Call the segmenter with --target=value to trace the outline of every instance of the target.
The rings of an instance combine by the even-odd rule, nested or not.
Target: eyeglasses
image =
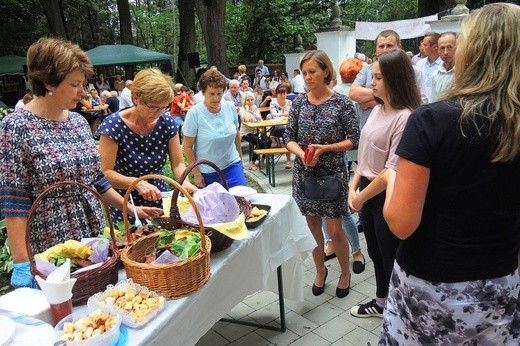
[[[148,104],[143,102],[149,110],[153,112],[164,111],[168,109],[169,105],[165,106],[158,106],[148,105]]]

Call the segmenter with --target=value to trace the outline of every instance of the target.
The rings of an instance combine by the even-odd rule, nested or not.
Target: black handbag
[[[303,192],[306,197],[313,200],[320,200],[325,201],[334,200],[338,198],[342,190],[342,182],[337,176],[333,175],[325,175],[323,176],[309,176],[305,178],[303,185]]]

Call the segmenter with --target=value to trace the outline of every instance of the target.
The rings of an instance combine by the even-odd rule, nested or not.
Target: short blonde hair
[[[112,95],[111,94],[108,90],[103,90],[100,96],[102,96],[100,97],[106,99],[108,98]]]
[[[170,103],[174,96],[173,87],[173,83],[170,77],[162,73],[160,70],[151,68],[142,70],[137,73],[133,81],[132,90],[132,95],[138,96],[140,100],[146,103],[148,102],[153,103]]]
[[[241,75],[242,74],[246,73],[247,69],[245,65],[239,65],[238,67],[238,71]]]
[[[241,102],[242,106],[244,106],[246,101],[247,97],[252,97],[254,102],[255,98],[255,97],[252,91],[246,91],[242,93],[242,97]]]
[[[174,85],[174,89],[175,93],[180,93],[182,89],[183,85],[182,83],[177,83]]]

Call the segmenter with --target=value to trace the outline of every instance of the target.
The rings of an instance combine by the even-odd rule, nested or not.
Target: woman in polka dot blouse
[[[97,132],[100,138],[101,167],[105,176],[113,186],[121,193],[125,193],[127,188],[139,177],[148,174],[162,174],[167,155],[170,159],[172,170],[177,178],[181,175],[185,168],[178,132],[178,128],[173,119],[166,110],[173,97],[173,84],[170,78],[157,69],[147,69],[139,72],[134,78],[132,90],[132,99],[134,106],[108,116],[100,126]],[[140,181],[132,193],[135,204],[162,207],[162,202],[161,192],[168,189],[167,183],[161,180]],[[112,208],[111,213],[113,220],[122,220],[122,212]],[[195,192],[196,187],[186,181],[183,186],[190,192]]]

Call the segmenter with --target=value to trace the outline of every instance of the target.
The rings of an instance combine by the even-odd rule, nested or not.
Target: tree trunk
[[[121,39],[121,44],[133,44],[132,28],[131,23],[131,19],[129,5],[128,0],[117,0],[117,4],[119,16],[120,26]]]
[[[131,21],[130,9],[129,5],[128,0],[117,0],[117,5],[119,16],[120,33],[121,37],[120,38],[121,44],[133,44],[133,39]],[[135,66],[125,66],[125,74],[124,79],[133,79],[132,77],[135,70]]]
[[[65,24],[61,15],[62,10],[60,5],[59,0],[39,0],[45,14],[49,27],[49,35],[61,37],[67,39],[67,34]]]
[[[195,14],[195,7],[192,0],[178,0],[179,16],[179,25],[180,29],[179,38],[179,50],[177,59],[178,63],[177,70],[176,81],[184,84],[195,90],[196,78],[195,69],[189,67],[188,60],[188,52],[194,52],[196,48]]]
[[[226,54],[226,48],[224,31],[225,23],[225,16],[226,0],[194,0],[196,10],[201,26],[208,53],[208,66],[216,66],[224,75],[228,76],[228,66]]]

